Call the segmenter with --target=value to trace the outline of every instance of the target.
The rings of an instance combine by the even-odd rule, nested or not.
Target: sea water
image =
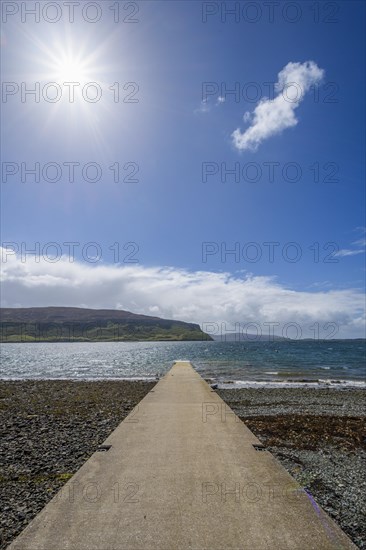
[[[189,360],[203,377],[217,383],[222,387],[284,387],[288,386],[339,387],[365,387],[365,340],[326,340],[308,341],[287,341],[261,342],[127,342],[63,343],[6,343],[0,345],[1,360],[0,379],[69,379],[84,380],[107,379],[155,379],[162,376],[172,365],[175,359]]]

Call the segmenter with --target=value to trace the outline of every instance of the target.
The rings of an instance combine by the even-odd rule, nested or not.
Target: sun
[[[60,83],[67,82],[77,82],[81,84],[88,80],[86,63],[79,59],[75,57],[71,56],[63,56],[55,63],[54,70],[54,76],[56,81]]]
[[[43,132],[52,131],[57,126],[79,132],[85,131],[97,149],[106,154],[107,148],[105,136],[101,130],[101,124],[112,113],[111,106],[114,96],[108,89],[115,80],[110,77],[110,73],[115,74],[118,66],[115,62],[111,60],[110,51],[116,40],[114,33],[110,33],[96,45],[93,34],[78,35],[73,36],[70,32],[74,30],[72,25],[64,30],[52,29],[42,37],[27,29],[28,36],[32,47],[27,55],[28,80],[37,82],[42,91],[43,125]],[[30,110],[30,117],[34,112]]]

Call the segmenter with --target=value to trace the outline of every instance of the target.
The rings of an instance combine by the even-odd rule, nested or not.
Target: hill
[[[0,308],[0,342],[26,342],[113,341],[167,341],[196,340],[211,340],[210,336],[204,333],[197,324],[137,314],[128,311],[103,309],[101,310],[70,307],[35,307],[31,308]]]

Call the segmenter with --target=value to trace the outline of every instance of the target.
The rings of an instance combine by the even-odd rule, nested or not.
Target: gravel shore
[[[0,473],[0,550],[4,549],[24,528],[62,486],[78,469],[153,386],[155,382],[121,381],[80,382],[60,381],[0,381],[0,416],[1,422]],[[364,494],[366,490],[366,456],[364,422],[365,416],[365,392],[360,390],[310,389],[287,389],[259,389],[217,390],[220,395],[299,482],[339,524],[359,548],[366,549]]]
[[[156,383],[137,381],[106,381],[90,382],[60,381],[0,381],[0,549],[3,550],[24,528],[67,481],[96,450],[96,449],[151,389]]]
[[[354,390],[298,388],[268,389],[234,389],[216,390],[222,398],[247,425],[273,455],[277,458],[306,491],[310,492],[323,509],[337,522],[359,548],[366,549],[366,455],[365,404],[366,392],[362,390]]]

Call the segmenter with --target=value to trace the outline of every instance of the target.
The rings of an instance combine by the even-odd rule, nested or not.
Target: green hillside
[[[138,341],[156,341],[211,340],[210,336],[202,332],[198,324],[147,316],[120,310],[97,310],[78,308],[56,307],[48,307],[44,308],[0,308],[0,342],[59,342]]]

